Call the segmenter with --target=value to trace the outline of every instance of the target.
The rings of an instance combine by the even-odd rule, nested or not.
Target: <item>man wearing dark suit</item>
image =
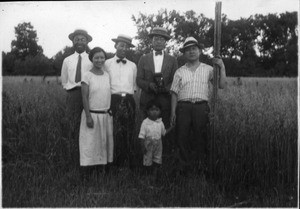
[[[171,103],[171,98],[170,89],[173,79],[174,74],[178,67],[176,58],[170,55],[164,51],[167,41],[171,38],[165,28],[155,27],[148,36],[152,41],[153,51],[141,57],[138,64],[138,68],[136,82],[141,89],[140,101],[141,119],[143,119],[147,116],[145,110],[147,102],[153,99],[157,99],[161,104],[162,108],[161,113],[162,120],[166,127],[170,127]],[[163,140],[164,148],[167,152],[171,151],[172,147],[174,143],[171,141],[173,137],[168,137],[171,139]]]

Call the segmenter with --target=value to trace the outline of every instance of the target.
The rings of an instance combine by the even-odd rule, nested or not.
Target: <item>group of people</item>
[[[210,110],[208,105],[209,93],[209,84],[213,79],[213,68],[199,61],[202,51],[202,47],[194,37],[187,37],[180,49],[186,59],[186,64],[178,68],[177,59],[165,51],[166,44],[171,38],[166,29],[161,27],[154,27],[149,35],[153,50],[149,53],[142,56],[137,65],[126,58],[127,51],[133,46],[131,37],[121,34],[113,40],[116,51],[114,57],[107,59],[106,51],[99,47],[95,47],[87,53],[88,43],[92,41],[92,37],[84,30],[76,30],[68,36],[72,42],[75,52],[64,59],[61,74],[62,84],[67,93],[67,106],[66,115],[74,133],[70,137],[74,139],[75,148],[80,155],[74,158],[80,166],[83,176],[87,177],[91,169],[97,167],[107,172],[110,164],[120,166],[127,164],[132,170],[137,166],[136,139],[140,142],[143,155],[142,165],[147,173],[154,173],[162,167],[163,150],[169,152],[175,149],[179,149],[178,170],[182,173],[187,173],[194,166],[192,162],[191,149],[194,150],[201,165],[200,169],[206,169],[208,165],[208,134],[209,114]],[[226,75],[223,61],[219,58],[213,58],[213,63],[219,66],[220,72],[219,87],[224,88]],[[135,111],[137,105],[135,99],[140,88],[139,114]],[[137,128],[139,135],[134,135]]]

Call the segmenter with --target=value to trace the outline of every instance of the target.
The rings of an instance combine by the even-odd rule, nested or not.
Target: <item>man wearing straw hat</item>
[[[187,174],[193,166],[192,165],[192,155],[191,157],[192,147],[196,152],[196,169],[207,174],[208,164],[208,138],[207,134],[208,130],[209,116],[210,109],[208,105],[209,93],[209,82],[212,82],[213,78],[213,67],[200,62],[199,59],[203,45],[199,44],[197,40],[193,37],[187,37],[180,51],[184,54],[187,61],[187,63],[176,71],[171,88],[172,98],[171,123],[176,125],[177,144],[179,149],[179,169],[182,174]],[[219,58],[213,58],[212,62],[220,67],[220,72],[219,87],[224,89],[226,76],[225,67],[223,61]],[[195,137],[191,138],[190,134],[191,130]]]
[[[67,91],[67,98],[66,105],[67,107],[65,121],[65,125],[69,125],[65,129],[65,137],[72,138],[76,141],[72,141],[72,148],[74,145],[74,152],[76,149],[76,156],[71,158],[76,161],[75,163],[79,165],[79,130],[81,115],[83,108],[81,90],[81,79],[84,73],[88,71],[92,68],[92,64],[88,57],[86,51],[88,48],[88,43],[92,41],[92,37],[86,31],[81,29],[77,29],[67,37],[72,41],[75,52],[71,55],[65,58],[62,65],[61,74],[61,80],[63,88]]]
[[[105,62],[105,66],[110,76],[111,82],[111,91],[112,95],[111,102],[111,108],[113,116],[114,132],[114,164],[120,166],[127,162],[130,168],[133,168],[134,145],[135,115],[135,110],[136,106],[135,101],[133,96],[136,91],[136,77],[137,69],[136,64],[127,59],[126,55],[129,49],[134,46],[132,43],[132,38],[126,35],[121,34],[116,38],[111,40],[115,43],[116,54],[113,58],[109,59]]]
[[[140,103],[141,117],[142,121],[146,116],[146,105],[150,100],[155,99],[159,101],[162,107],[161,114],[162,120],[166,127],[170,127],[171,102],[171,98],[170,89],[173,79],[174,74],[178,67],[176,58],[170,55],[164,51],[167,41],[171,39],[171,38],[166,29],[161,27],[154,27],[150,33],[149,37],[152,41],[152,45],[153,51],[141,57],[138,64],[137,80],[137,84],[141,89]],[[172,141],[172,134],[167,140],[163,140],[164,146],[164,151],[170,152],[174,143]]]

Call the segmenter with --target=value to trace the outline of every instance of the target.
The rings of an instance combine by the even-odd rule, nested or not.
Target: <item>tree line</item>
[[[262,15],[260,14],[252,15],[248,18],[241,18],[237,20],[229,20],[226,15],[222,13],[221,36],[221,55],[226,66],[227,76],[256,76],[260,77],[283,76],[297,76],[298,62],[298,42],[297,19],[297,12],[284,12],[286,13]],[[137,64],[140,57],[151,50],[151,40],[148,39],[148,35],[154,26],[159,26],[167,28],[173,39],[167,42],[166,50],[177,58],[179,66],[184,64],[185,60],[178,50],[186,37],[191,36],[195,37],[204,47],[203,53],[200,59],[203,63],[211,64],[211,58],[213,53],[214,23],[214,19],[205,17],[203,14],[197,15],[193,10],[182,13],[172,10],[161,9],[155,14],[146,15],[142,13],[131,17],[137,28],[137,37],[133,37],[139,41],[138,46],[134,49],[129,51],[128,58]],[[42,46],[37,45],[38,39],[37,34],[30,22],[24,22],[15,27],[16,40],[13,40],[11,44],[11,51],[7,53],[2,52],[2,61],[3,75],[60,75],[63,59],[74,52],[73,47],[65,46],[65,48],[50,59],[44,56]],[[112,57],[114,54],[108,51],[108,57]]]

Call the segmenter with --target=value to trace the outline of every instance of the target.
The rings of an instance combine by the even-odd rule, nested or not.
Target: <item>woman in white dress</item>
[[[82,83],[81,83],[83,103],[84,109],[81,116],[79,143],[80,157],[80,165],[83,171],[83,177],[86,178],[90,176],[92,169],[97,168],[103,170],[104,165],[113,161],[113,120],[109,109],[110,107],[111,96],[110,87],[110,81],[109,74],[104,69],[104,63],[106,59],[106,53],[101,47],[94,47],[89,54],[89,58],[93,64],[93,68],[88,72],[83,75]]]

